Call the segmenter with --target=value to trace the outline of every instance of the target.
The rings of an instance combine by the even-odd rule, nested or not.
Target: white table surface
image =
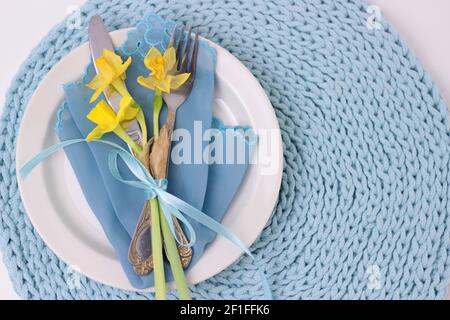
[[[414,51],[419,60],[440,89],[448,105],[450,105],[450,38],[447,33],[450,28],[450,20],[448,16],[450,12],[450,0],[369,0],[368,2],[379,6],[383,15],[399,31],[403,38]],[[86,0],[43,0],[37,1],[19,0],[0,3],[0,37],[5,45],[0,52],[0,59],[2,67],[0,74],[0,111],[4,108],[5,94],[12,78],[33,47],[42,39],[53,26],[64,18],[70,6],[83,4]],[[2,261],[0,261],[0,300],[11,299],[19,299],[14,291],[5,267]]]

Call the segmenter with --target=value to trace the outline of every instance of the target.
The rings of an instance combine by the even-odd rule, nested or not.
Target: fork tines
[[[169,44],[169,47],[173,46],[176,52],[177,62],[177,73],[183,73],[187,72],[191,73],[191,82],[195,74],[196,67],[199,47],[199,35],[196,33],[194,33],[195,37],[192,40],[192,26],[187,31],[187,35],[185,38],[185,29],[182,27],[177,25],[173,30]],[[192,41],[194,43],[192,46]]]

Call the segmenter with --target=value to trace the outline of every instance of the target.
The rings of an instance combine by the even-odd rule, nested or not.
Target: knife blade
[[[103,21],[100,16],[95,16],[91,18],[89,26],[89,40],[91,55],[95,70],[98,74],[98,68],[95,61],[102,56],[105,49],[114,52],[115,50],[112,40]],[[136,142],[142,146],[142,134],[137,120],[130,121],[125,129],[129,136]],[[112,88],[110,88],[104,92],[105,98],[116,113],[119,111],[120,107],[121,95]]]

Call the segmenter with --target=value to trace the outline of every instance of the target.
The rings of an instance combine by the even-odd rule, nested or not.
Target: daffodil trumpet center
[[[160,56],[156,58],[152,60],[151,60],[149,65],[151,72],[151,76],[155,77],[158,81],[162,81],[166,75],[166,71],[164,65],[164,58],[161,56]]]

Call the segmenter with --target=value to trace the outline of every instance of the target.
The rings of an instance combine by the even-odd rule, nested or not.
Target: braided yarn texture
[[[40,299],[136,299],[154,298],[149,294],[127,292],[108,287],[81,276],[77,286],[72,285],[75,272],[50,251],[33,228],[23,208],[17,186],[15,166],[15,143],[22,115],[31,95],[52,66],[72,50],[87,41],[86,27],[91,16],[98,14],[102,16],[110,30],[134,26],[149,10],[165,18],[192,25],[203,36],[226,48],[246,65],[262,84],[276,111],[284,144],[284,171],[279,200],[269,223],[251,249],[264,267],[277,299],[434,299],[444,297],[450,276],[450,159],[450,134],[447,108],[435,86],[393,28],[382,20],[378,29],[367,28],[367,4],[356,0],[221,0],[166,0],[94,0],[81,7],[81,29],[68,28],[65,21],[53,28],[23,64],[9,90],[0,128],[0,244],[4,260],[17,293],[23,298]],[[256,267],[249,258],[243,257],[220,274],[191,288],[194,299],[252,299],[264,297]]]

